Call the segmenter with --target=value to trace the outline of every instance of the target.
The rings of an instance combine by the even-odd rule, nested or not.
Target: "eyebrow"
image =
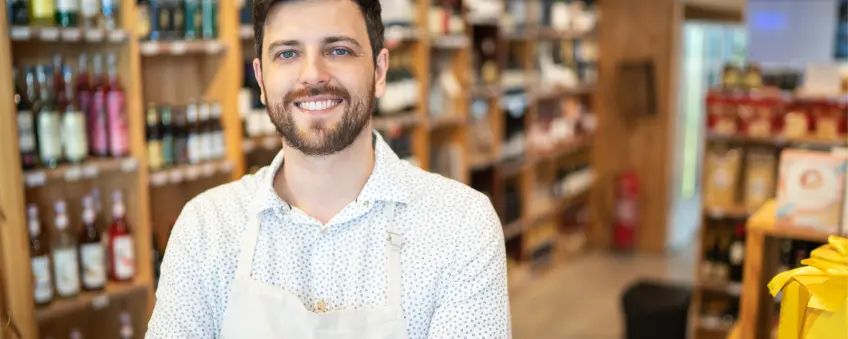
[[[340,42],[347,42],[354,45],[358,48],[362,48],[360,43],[356,40],[350,37],[344,36],[331,36],[323,39],[323,44],[330,44]],[[301,44],[299,40],[280,40],[269,43],[268,49],[271,50],[279,47],[288,46],[297,46]]]

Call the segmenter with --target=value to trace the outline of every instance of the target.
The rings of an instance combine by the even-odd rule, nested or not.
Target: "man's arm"
[[[498,217],[488,199],[476,199],[459,227],[464,229],[459,237],[456,250],[457,259],[448,269],[445,282],[439,284],[439,303],[431,319],[428,339],[452,338],[487,338],[496,339],[511,338],[509,299],[507,290],[506,257],[502,226]]]
[[[200,233],[201,229],[197,214],[189,202],[181,213],[170,236],[165,256],[161,268],[161,275],[156,295],[156,303],[153,314],[149,322],[146,338],[150,339],[169,338],[214,338],[218,335],[206,283],[202,254],[199,244],[202,237]]]

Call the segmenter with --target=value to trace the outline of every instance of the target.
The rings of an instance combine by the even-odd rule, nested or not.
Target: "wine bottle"
[[[210,116],[210,121],[212,133],[212,158],[219,159],[225,156],[226,150],[226,144],[224,132],[221,123],[222,107],[219,102],[214,102],[211,107]]]
[[[174,115],[174,164],[181,165],[189,163],[188,128],[186,124],[186,116],[185,112],[175,112]]]
[[[83,208],[82,219],[83,223],[79,237],[79,253],[81,268],[82,285],[83,289],[91,291],[96,290],[100,290],[105,287],[106,279],[105,258],[102,240],[100,232],[97,228],[96,221],[97,214],[95,208],[93,199],[90,195],[82,199]]]
[[[93,94],[91,80],[88,67],[88,56],[83,52],[79,57],[78,62],[78,71],[76,76],[74,85],[77,102],[77,108],[83,113],[85,122],[86,122],[85,131],[86,142],[91,154],[92,141],[91,137],[92,123],[92,116]]]
[[[90,147],[93,155],[99,157],[107,157],[109,154],[109,141],[107,107],[107,98],[109,90],[109,80],[103,72],[102,61],[102,56],[98,54],[93,56],[93,74],[95,81],[92,97],[92,102],[88,119],[90,123],[89,132],[91,142]]]
[[[122,157],[128,154],[129,140],[127,126],[127,119],[125,109],[125,94],[118,78],[117,69],[117,60],[115,54],[108,54],[107,60],[109,80],[108,89],[106,100],[109,142],[109,146],[110,154],[114,157]]]
[[[88,29],[97,28],[101,26],[100,9],[100,0],[80,0],[80,16],[81,26]]]
[[[44,66],[37,66],[36,72],[39,84],[41,105],[37,117],[37,130],[39,150],[39,156],[43,166],[50,168],[54,168],[59,165],[61,158],[61,152],[62,148],[60,134],[61,136],[61,121],[53,92],[52,79],[48,78],[47,71]]]
[[[27,208],[30,258],[33,281],[33,286],[34,300],[36,305],[41,306],[48,304],[54,299],[54,292],[52,284],[49,251],[44,240],[44,235],[41,231],[41,227],[38,212],[38,207],[34,204],[29,204]]]
[[[198,111],[199,109],[197,103],[193,102],[186,107],[186,121],[188,133],[187,140],[187,144],[188,148],[187,151],[189,163],[196,164],[202,161],[201,152],[201,133],[198,124]]]
[[[31,169],[37,166],[37,157],[35,127],[33,112],[30,99],[21,88],[21,79],[26,76],[28,84],[31,80],[30,74],[32,69],[23,70],[24,74],[21,74],[21,70],[15,69],[15,93],[14,100],[16,105],[17,115],[17,119],[18,141],[21,164],[24,169]]]
[[[217,35],[217,10],[218,2],[215,0],[201,0],[202,20],[202,28],[201,35],[204,40],[208,40],[215,39]]]
[[[211,108],[209,102],[203,102],[199,104],[198,111],[199,140],[200,146],[199,145],[200,157],[199,155],[201,161],[207,161],[213,158],[214,138],[211,121],[210,123]]]
[[[171,107],[167,106],[161,106],[161,131],[162,167],[171,167],[175,162],[175,153],[174,144],[175,142],[173,132],[172,114]]]
[[[734,230],[734,235],[729,250],[730,281],[732,281],[741,283],[742,279],[745,248],[745,223],[739,223]]]
[[[7,11],[9,23],[11,25],[17,25],[24,26],[29,25],[28,1],[24,0],[7,0]]]
[[[49,27],[55,25],[55,12],[56,12],[54,0],[30,0],[30,24],[39,27]]]
[[[149,103],[146,118],[146,136],[148,164],[151,171],[159,170],[163,166],[163,162],[161,138],[159,127],[158,113],[153,103]]]
[[[61,136],[64,156],[66,160],[72,163],[78,163],[84,161],[88,153],[88,145],[86,131],[86,122],[84,114],[79,108],[75,99],[73,81],[73,73],[69,67],[65,67],[63,72],[64,74],[65,102],[64,112],[62,116],[62,132]]]
[[[126,212],[121,191],[117,190],[113,192],[112,210],[113,214],[112,224],[109,229],[109,250],[111,262],[110,271],[110,276],[113,281],[127,281],[132,279],[135,274],[135,260],[134,245],[131,230],[126,220],[125,215]]]
[[[102,10],[102,15],[103,27],[108,30],[114,30],[119,28],[118,23],[118,16],[120,5],[120,0],[102,0],[101,4]]]
[[[79,8],[79,4],[78,0],[56,0],[56,9],[55,13],[57,25],[61,27],[75,27],[77,24]]]
[[[165,13],[165,22],[167,22],[167,12],[163,10],[160,0],[146,0],[147,9],[148,33],[146,36],[147,40],[155,41],[160,39],[162,33],[163,15],[161,14]]]
[[[76,296],[80,291],[79,268],[77,257],[77,245],[68,228],[69,224],[66,209],[66,205],[64,201],[57,201],[55,204],[55,225],[57,232],[53,244],[52,251],[52,255],[54,267],[54,275],[56,278],[56,289],[58,296],[65,298]]]

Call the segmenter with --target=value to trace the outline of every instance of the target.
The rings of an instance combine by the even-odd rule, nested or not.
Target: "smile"
[[[329,110],[336,107],[343,102],[343,99],[324,99],[322,100],[308,100],[296,102],[295,101],[294,105],[303,110],[316,112]]]

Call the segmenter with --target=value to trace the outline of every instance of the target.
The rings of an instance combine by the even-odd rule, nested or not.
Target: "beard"
[[[356,96],[351,96],[349,92],[343,88],[327,84],[303,88],[287,93],[282,101],[272,102],[268,107],[270,118],[287,145],[309,156],[322,156],[331,155],[345,149],[352,144],[368,123],[375,103],[374,91],[375,87],[372,79],[369,92]],[[293,114],[294,102],[300,98],[319,95],[332,95],[343,99],[344,111],[340,121],[334,126],[329,126],[326,122],[317,121],[303,129],[298,127]]]

